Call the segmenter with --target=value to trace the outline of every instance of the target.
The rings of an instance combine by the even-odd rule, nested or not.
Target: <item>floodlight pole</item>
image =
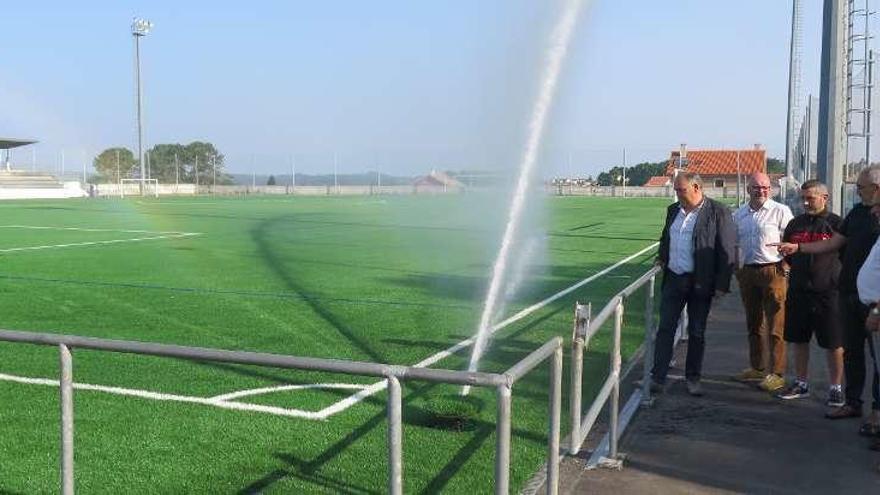
[[[295,182],[295,159],[294,155],[291,155],[290,159],[291,163],[291,189],[295,188],[296,183]]]
[[[139,39],[147,35],[152,27],[152,23],[142,19],[135,18],[131,26],[131,32],[134,39],[135,57],[136,102],[138,138],[138,157],[140,165],[140,173],[141,179],[140,183],[141,195],[145,195],[145,184],[146,174],[143,149],[142,93],[139,47]]]
[[[120,168],[120,151],[118,148],[116,151],[116,159],[117,183],[121,183]]]
[[[175,165],[176,179],[176,183],[175,192],[179,192],[179,160],[178,155],[179,154],[175,153]]]
[[[216,188],[216,155],[212,155],[212,160],[213,178],[212,193],[214,193]]]
[[[624,146],[623,151],[623,158],[622,175],[622,179],[623,197],[626,198],[626,181],[627,183],[626,172],[627,163],[626,154],[626,149]]]

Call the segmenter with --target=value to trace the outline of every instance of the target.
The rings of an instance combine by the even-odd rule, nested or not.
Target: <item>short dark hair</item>
[[[828,194],[828,189],[826,185],[822,182],[818,180],[812,179],[803,183],[801,187],[801,191],[806,191],[812,189],[817,189],[824,194]]]

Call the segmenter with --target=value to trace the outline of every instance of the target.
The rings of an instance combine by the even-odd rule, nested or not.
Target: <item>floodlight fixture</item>
[[[153,23],[144,19],[138,18],[134,18],[131,27],[132,35],[137,36],[146,36],[153,27]]]

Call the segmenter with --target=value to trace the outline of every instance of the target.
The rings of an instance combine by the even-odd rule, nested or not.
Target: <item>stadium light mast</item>
[[[136,107],[137,119],[138,141],[138,157],[140,165],[141,185],[141,195],[145,194],[145,184],[146,174],[143,150],[143,132],[142,109],[142,97],[139,42],[140,38],[145,36],[149,33],[153,26],[151,22],[138,18],[134,18],[131,27],[131,32],[134,40],[135,58]]]

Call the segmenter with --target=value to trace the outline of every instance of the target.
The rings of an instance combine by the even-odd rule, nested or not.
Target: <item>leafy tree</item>
[[[626,168],[626,173],[627,185],[634,186],[642,186],[653,176],[664,175],[667,164],[666,160],[658,162],[643,162]],[[621,166],[614,166],[609,171],[600,173],[597,178],[598,184],[603,186],[616,185],[621,185],[621,179],[624,173]]]
[[[93,165],[98,174],[101,182],[118,182],[120,178],[127,178],[132,177],[133,170],[137,168],[138,162],[131,151],[123,147],[116,147],[106,149],[93,159]]]
[[[270,175],[267,181],[267,185],[269,186],[273,186],[276,185],[276,179],[274,175]]]
[[[773,158],[767,157],[767,174],[785,174],[785,164],[783,160],[777,158]]]
[[[232,184],[232,178],[225,171],[225,158],[212,143],[197,141],[185,145],[177,143],[171,144],[157,144],[149,151],[150,157],[151,178],[155,178],[164,183],[170,183],[178,180],[183,183],[213,184],[216,165],[216,178],[217,184]]]

